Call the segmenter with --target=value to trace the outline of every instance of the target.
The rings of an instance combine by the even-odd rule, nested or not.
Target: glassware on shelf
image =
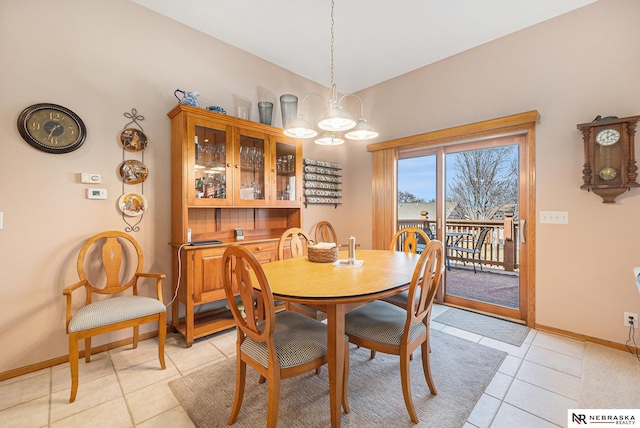
[[[260,123],[268,125],[271,125],[273,108],[273,103],[266,101],[262,101],[258,103],[259,117]]]

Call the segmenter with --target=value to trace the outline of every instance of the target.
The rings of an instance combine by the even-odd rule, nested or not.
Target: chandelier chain
[[[335,97],[334,73],[334,0],[332,0],[331,3],[331,53],[330,64],[331,70],[330,75],[332,96]]]

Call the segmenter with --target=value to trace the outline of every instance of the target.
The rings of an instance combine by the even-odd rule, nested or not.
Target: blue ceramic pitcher
[[[174,94],[179,102],[179,103],[196,107],[199,107],[199,102],[198,104],[197,97],[199,96],[199,92],[192,92],[184,91],[179,89],[175,89]],[[182,93],[182,98],[178,97],[178,93]]]

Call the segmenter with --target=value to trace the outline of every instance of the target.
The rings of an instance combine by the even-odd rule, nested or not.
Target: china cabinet
[[[225,307],[225,298],[222,282],[222,255],[228,245],[245,245],[264,263],[275,260],[277,240],[288,227],[301,227],[302,189],[302,144],[298,141],[286,138],[278,128],[190,106],[179,104],[167,114],[171,118],[172,140],[171,196],[172,202],[173,294],[177,296],[172,307],[172,327],[184,335],[188,347],[194,339],[234,326],[231,314]],[[237,228],[242,228],[245,240],[237,242],[233,234]]]

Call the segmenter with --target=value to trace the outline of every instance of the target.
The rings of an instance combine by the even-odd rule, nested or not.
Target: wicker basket
[[[338,246],[328,249],[321,249],[310,247],[308,249],[308,258],[311,262],[322,263],[328,263],[336,261],[338,258]]]

